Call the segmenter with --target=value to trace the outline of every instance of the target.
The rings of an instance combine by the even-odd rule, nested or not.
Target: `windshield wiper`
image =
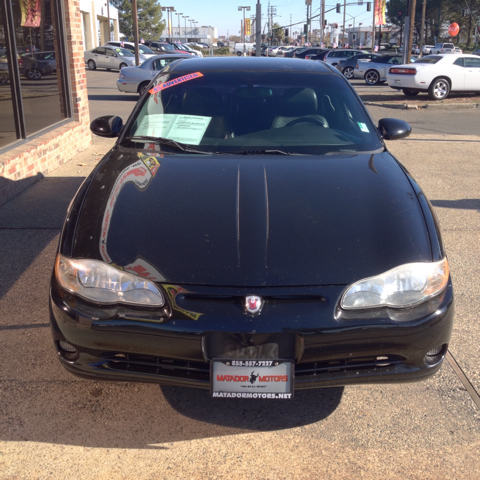
[[[213,152],[208,152],[195,149],[191,147],[186,144],[170,139],[163,137],[145,136],[135,136],[125,137],[126,140],[135,140],[151,142],[172,147],[183,152],[192,153],[211,155]]]
[[[248,155],[265,154],[269,154],[290,155],[309,155],[307,154],[303,154],[290,152],[286,152],[281,150],[254,150],[250,151],[242,151],[237,153],[239,154]]]

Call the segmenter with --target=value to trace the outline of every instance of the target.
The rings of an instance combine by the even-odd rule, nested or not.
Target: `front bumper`
[[[128,80],[122,79],[118,79],[116,83],[117,87],[118,90],[125,93],[138,93],[138,82],[129,82]]]
[[[382,309],[354,313],[341,311],[336,307],[344,287],[317,287],[262,289],[256,293],[267,299],[261,314],[256,317],[246,315],[237,300],[244,294],[241,289],[223,288],[221,294],[210,287],[197,287],[188,291],[178,286],[167,286],[169,304],[162,314],[131,309],[112,308],[106,309],[87,304],[59,289],[53,280],[50,299],[51,325],[59,360],[66,369],[78,376],[101,380],[139,381],[210,389],[210,358],[238,358],[246,352],[252,358],[287,358],[295,361],[295,390],[301,389],[371,383],[394,383],[419,380],[431,376],[440,368],[448,347],[454,315],[453,294],[451,282],[441,295],[418,307],[406,310]],[[77,353],[70,353],[60,348],[60,340],[75,346]],[[255,352],[265,351],[274,352],[273,357],[255,356]],[[439,354],[426,356],[428,352],[440,347]]]

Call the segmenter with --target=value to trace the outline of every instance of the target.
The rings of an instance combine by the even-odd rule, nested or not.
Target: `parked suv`
[[[438,54],[455,53],[455,46],[451,43],[437,43],[431,50],[430,54]]]
[[[360,50],[352,49],[333,49],[325,56],[323,61],[332,65],[335,66],[342,60],[344,60],[356,55],[363,53],[367,53]]]
[[[145,46],[149,47],[155,54],[168,53],[176,53],[174,47],[170,44],[166,42],[154,41],[149,40],[145,42]]]

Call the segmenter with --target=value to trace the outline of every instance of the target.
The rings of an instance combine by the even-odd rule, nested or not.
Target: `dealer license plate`
[[[212,397],[259,399],[293,399],[294,369],[294,363],[290,360],[247,360],[225,359],[212,359],[211,364],[211,391]]]

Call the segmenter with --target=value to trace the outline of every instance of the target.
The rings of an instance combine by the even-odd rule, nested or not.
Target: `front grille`
[[[390,368],[403,362],[404,358],[399,356],[391,355],[383,355],[379,356],[372,356],[331,360],[297,364],[295,368],[295,377],[312,376],[339,372],[344,373],[355,371],[364,371],[374,369]]]
[[[210,378],[210,367],[208,363],[156,357],[147,355],[118,353],[110,356],[95,364],[96,367],[117,372],[127,372],[152,375],[166,376],[175,378],[209,382]]]
[[[118,372],[127,372],[190,380],[201,382],[210,382],[210,364],[205,362],[192,361],[164,358],[146,355],[118,353],[107,357],[91,366],[98,368]],[[364,372],[374,369],[387,369],[402,363],[405,359],[400,356],[388,355],[374,356],[329,360],[295,364],[295,376],[298,380],[303,377],[328,375],[337,373],[352,374],[356,372]]]

